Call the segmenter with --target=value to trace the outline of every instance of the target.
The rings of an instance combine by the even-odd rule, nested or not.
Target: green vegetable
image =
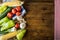
[[[9,32],[7,30],[3,31],[1,31],[1,26],[0,29],[0,34],[5,34]]]
[[[6,34],[10,32],[7,31],[0,31],[0,34]]]
[[[18,36],[16,36],[18,40],[22,40],[23,37],[26,31],[25,29],[23,30],[16,35]]]
[[[0,20],[0,25],[5,22],[9,22],[7,21],[11,20],[7,17],[4,18]]]
[[[3,24],[1,28],[1,32],[2,31],[6,30],[14,26],[15,24],[13,20],[12,20],[8,21],[8,22]]]
[[[4,12],[7,8],[8,7],[4,5],[0,7],[0,13],[1,15],[3,11]]]
[[[0,15],[0,19],[4,18],[7,14],[10,10],[11,11],[12,8],[10,7],[8,7],[7,10],[6,10]]]

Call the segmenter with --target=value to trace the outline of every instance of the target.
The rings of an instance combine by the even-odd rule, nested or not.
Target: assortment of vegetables
[[[12,6],[12,7],[15,6],[20,6],[25,3],[21,1],[14,1],[10,2],[6,2],[1,5]]]
[[[23,16],[26,12],[22,5],[24,3],[22,2],[17,1],[18,4],[16,4],[16,2],[12,3],[13,2],[6,2],[11,4],[9,5],[5,3],[4,2],[2,6],[0,6],[0,34],[2,34],[2,36],[0,38],[2,40],[6,40],[4,39],[8,40],[6,39],[16,36],[17,40],[22,40],[23,37],[26,31],[25,26],[26,28],[26,22],[23,17]],[[14,7],[14,3],[17,5],[15,6]],[[21,6],[20,4],[21,2]],[[19,7],[19,5],[20,5],[20,6]],[[6,35],[5,36],[5,34],[6,34]],[[6,37],[6,38],[5,39],[5,37]]]
[[[5,17],[10,10],[11,12],[11,9],[13,8],[9,7],[2,13],[1,12],[0,19],[1,19]]]

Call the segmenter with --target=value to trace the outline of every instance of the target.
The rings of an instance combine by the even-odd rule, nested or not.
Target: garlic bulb
[[[17,20],[20,21],[22,18],[22,16],[17,16]]]
[[[17,20],[21,23],[26,23],[26,20],[25,22],[24,18],[21,17],[23,16],[17,16]]]

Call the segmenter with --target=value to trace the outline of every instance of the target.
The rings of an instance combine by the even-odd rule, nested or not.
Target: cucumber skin
[[[5,9],[5,13],[4,11],[0,16],[0,19],[4,18],[7,14],[10,10],[11,11],[12,8],[10,7],[8,7],[6,11]]]

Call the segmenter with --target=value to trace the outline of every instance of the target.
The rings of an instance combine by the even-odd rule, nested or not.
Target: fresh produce
[[[8,17],[13,19],[17,18],[13,16],[20,16],[21,14],[21,6],[18,6],[14,8],[11,10],[12,11],[8,13],[7,16]]]
[[[16,12],[16,9],[12,9],[12,13],[15,14],[16,14],[17,10]]]
[[[20,26],[21,29],[25,29],[26,25],[25,23],[21,23]]]
[[[14,39],[18,40],[22,40],[23,37],[26,31],[25,29],[26,27],[26,22],[23,17],[23,16],[26,12],[25,9],[24,9],[22,4],[25,2],[17,1],[13,1],[15,2],[7,2],[3,3],[1,7],[0,8],[0,27],[1,25],[0,29],[0,33],[2,36],[1,35],[0,40],[9,40],[11,39],[8,39],[13,37],[13,39],[12,40]],[[14,38],[15,37],[17,38]]]
[[[13,27],[5,31],[8,32],[13,32],[17,30],[15,29],[17,28]]]
[[[4,18],[7,14],[10,10],[11,11],[12,8],[10,7],[8,7],[6,11],[5,9],[5,13],[4,11],[0,16],[0,19]]]
[[[17,6],[16,9],[18,12],[21,11],[21,6]]]
[[[17,16],[17,20],[21,23],[26,23],[26,22],[22,16]]]
[[[20,25],[19,23],[16,23],[15,26],[16,29],[18,29]]]
[[[20,16],[21,14],[22,13],[18,12],[17,11],[16,16]]]
[[[9,32],[7,31],[1,31],[0,29],[0,33],[1,35],[6,34]]]
[[[12,18],[13,14],[11,12],[7,14],[8,19],[9,18]]]
[[[15,1],[11,2],[6,2],[1,5],[12,6],[10,7],[16,6],[20,6],[25,2],[19,1]]]
[[[0,14],[2,14],[7,8],[8,7],[4,5],[0,7]]]
[[[9,22],[7,21],[11,20],[7,17],[4,18],[0,20],[0,25],[5,22]]]
[[[6,23],[3,24],[5,25],[2,25],[1,30],[2,31],[6,30],[14,26],[15,24],[13,20],[11,20]]]
[[[1,40],[8,40],[8,39],[13,37],[17,35],[18,31],[14,31],[14,32],[9,33],[5,35],[1,36],[0,37]]]
[[[25,30],[20,30],[22,31],[18,33],[16,37],[17,37],[18,40],[22,40],[22,37],[23,39],[25,32],[26,34],[26,30],[24,29]]]

